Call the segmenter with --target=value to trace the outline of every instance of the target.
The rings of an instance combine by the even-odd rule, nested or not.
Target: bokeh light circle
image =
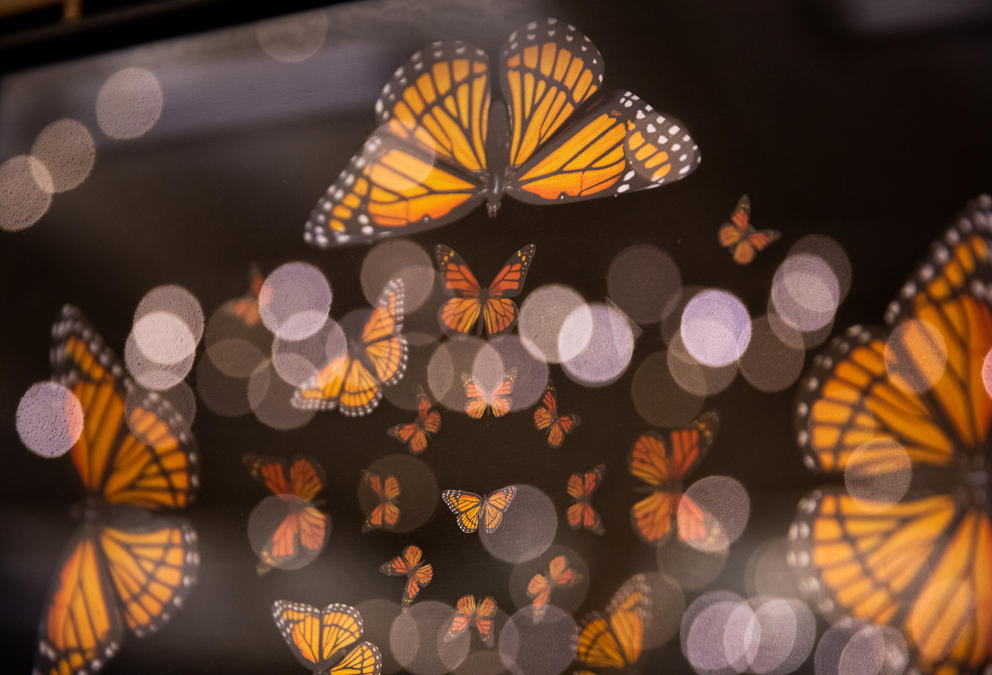
[[[554,605],[549,605],[539,622],[535,622],[532,607],[524,607],[512,615],[499,634],[499,656],[505,666],[515,675],[555,675],[565,671],[574,659],[578,628],[571,615]]]
[[[400,509],[400,516],[392,532],[403,533],[413,531],[426,523],[437,509],[440,502],[439,489],[435,475],[428,465],[421,460],[406,454],[390,454],[376,460],[367,467],[368,471],[384,478],[391,475],[396,477],[401,490],[396,502]],[[363,514],[367,517],[379,503],[379,499],[365,481],[360,479],[358,490],[358,501]]]
[[[897,631],[888,627],[881,627],[850,619],[843,619],[826,630],[821,637],[814,654],[815,671],[819,675],[896,675],[904,672],[909,663],[908,649],[904,639]]]
[[[765,540],[749,557],[745,573],[745,586],[749,594],[791,598],[802,598],[794,569],[788,564],[789,539],[783,536]]]
[[[327,321],[332,301],[332,294],[330,285],[321,271],[308,263],[292,262],[279,266],[268,275],[263,283],[259,296],[259,311],[263,323],[272,333],[285,340],[296,341],[302,340],[316,333]]]
[[[311,506],[310,502],[294,495],[270,495],[261,500],[250,512],[247,525],[249,542],[252,549],[259,558],[267,544],[290,513],[296,513]],[[313,562],[324,548],[331,534],[332,524],[330,514],[326,514],[325,539],[317,549],[299,546],[300,555],[279,562],[278,568],[285,570],[299,569]]]
[[[981,373],[983,385],[988,396],[992,398],[992,350],[991,348],[984,358]]]
[[[712,552],[701,551],[686,544],[677,538],[658,548],[656,554],[659,571],[672,578],[685,590],[695,590],[706,586],[716,579],[724,569],[729,555],[729,547]]]
[[[553,541],[557,530],[558,521],[554,504],[550,498],[538,488],[528,485],[517,485],[517,493],[512,503],[504,514],[500,526],[491,534],[480,529],[480,538],[483,545],[492,556],[505,562],[518,563],[533,559],[546,551]]]
[[[82,432],[84,424],[84,414],[78,398],[67,387],[55,382],[41,382],[33,385],[26,391],[19,401],[15,416],[17,432],[23,444],[32,452],[42,457],[51,458],[63,455],[75,444]]]
[[[170,284],[155,287],[147,292],[139,303],[134,314],[133,325],[137,325],[147,315],[159,313],[171,314],[185,324],[194,344],[199,342],[204,330],[204,314],[199,302],[193,294],[182,286]],[[170,361],[164,360],[159,362],[168,365]],[[144,348],[144,344],[139,341],[139,346]],[[147,355],[152,359],[152,354]]]
[[[550,562],[559,556],[564,556],[567,562],[567,568],[572,570],[575,579],[569,584],[553,585],[548,602],[570,613],[579,608],[587,595],[590,581],[589,569],[585,561],[574,549],[558,544],[552,544],[545,552],[531,560],[515,565],[509,577],[509,590],[512,601],[518,609],[531,605],[531,599],[527,593],[528,585],[535,575],[540,574],[548,578]]]
[[[363,294],[370,304],[374,304],[388,282],[395,278],[402,278],[404,291],[404,308],[406,313],[412,313],[423,305],[431,295],[434,288],[435,272],[431,258],[423,248],[411,241],[403,239],[389,239],[375,245],[366,255],[363,261],[360,275]]]
[[[698,361],[689,353],[682,341],[681,335],[676,334],[670,342],[667,354],[667,366],[672,377],[687,394],[698,397],[712,396],[726,389],[736,378],[738,371],[738,366],[736,362],[717,367],[709,366]]]
[[[849,495],[864,502],[871,502],[881,505],[890,505],[898,502],[904,497],[910,486],[913,472],[911,460],[906,449],[892,438],[882,437],[867,442],[857,447],[851,454],[845,467],[844,474],[845,484]]]
[[[170,389],[179,384],[189,373],[192,368],[195,358],[195,352],[191,352],[183,359],[171,364],[161,364],[147,357],[138,344],[133,332],[128,335],[124,350],[124,360],[128,370],[134,380],[147,389],[160,391]]]
[[[839,281],[832,267],[820,256],[807,253],[796,253],[788,256],[777,269],[772,281],[771,301],[778,316],[792,328],[805,332],[818,330],[831,322],[842,298]]]
[[[562,368],[570,379],[585,386],[605,386],[617,380],[629,366],[634,347],[634,333],[626,317],[615,309],[604,304],[596,303],[574,309],[565,320],[559,336],[559,354],[573,353],[576,345],[583,344],[582,350],[562,362]]]
[[[32,146],[31,155],[41,162],[49,171],[51,189],[57,193],[68,191],[80,185],[90,174],[94,166],[96,154],[94,139],[86,127],[77,120],[67,118],[58,120],[46,126],[37,136]],[[45,180],[38,187],[45,188]]]
[[[885,367],[891,381],[905,391],[916,394],[922,393],[934,388],[947,370],[947,345],[940,330],[930,322],[917,319],[907,319],[895,326],[886,342],[884,350]]]
[[[511,399],[511,411],[522,410],[533,407],[544,394],[549,375],[549,369],[546,362],[535,357],[527,348],[525,342],[516,336],[510,335],[490,343],[505,371],[515,373]]]
[[[319,51],[325,40],[329,25],[329,14],[324,11],[314,11],[270,19],[258,22],[255,26],[255,34],[260,46],[269,56],[278,61],[286,63],[298,63],[309,59]]]
[[[11,232],[20,231],[33,225],[43,217],[50,207],[54,190],[54,181],[46,166],[39,160],[28,155],[17,155],[0,164],[0,230]]]
[[[133,433],[140,438],[146,433],[145,429],[136,427],[142,423],[140,419],[136,420],[138,424],[131,428],[131,416],[132,412],[147,405],[147,398],[153,396],[165,402],[167,408],[171,408],[169,419],[170,425],[174,429],[189,432],[196,415],[196,402],[194,393],[186,382],[179,382],[176,386],[159,392],[147,392],[135,387],[126,393],[125,400],[125,418]]]
[[[742,356],[739,366],[744,378],[755,388],[764,392],[775,392],[788,388],[797,380],[803,369],[805,357],[805,347],[801,333],[784,324],[778,331],[772,326],[771,319],[766,315],[752,321],[752,335],[748,348]]]
[[[200,399],[212,413],[225,417],[235,417],[248,413],[251,409],[247,393],[247,378],[234,378],[220,371],[209,358],[201,358],[197,364],[195,377],[196,391]]]
[[[185,360],[195,353],[197,342],[187,324],[173,313],[157,311],[143,315],[133,326],[132,333],[136,346],[146,358],[155,363],[165,366],[172,366]]]
[[[684,592],[678,582],[673,578],[657,571],[642,574],[643,579],[649,590],[651,602],[650,619],[644,625],[643,641],[645,650],[662,646],[679,633],[682,616],[686,608]]]
[[[534,357],[550,363],[557,363],[574,357],[585,348],[591,335],[591,315],[582,312],[585,302],[582,296],[571,287],[555,284],[536,287],[527,296],[520,309],[518,329],[523,342]],[[570,318],[569,331],[563,333],[566,321]],[[578,310],[580,314],[572,316]]]
[[[327,364],[336,358],[347,353],[348,347],[347,338],[344,331],[337,322],[329,318],[315,333],[301,340],[286,340],[276,336],[272,344],[272,361],[274,369],[286,383],[296,388],[302,387]]]
[[[382,657],[381,674],[390,675],[401,670],[400,664],[396,662],[389,647],[390,641],[390,630],[393,623],[402,613],[402,609],[399,604],[383,598],[374,598],[357,604],[356,608],[362,616],[365,627],[362,638],[378,646]]]
[[[607,277],[608,296],[632,319],[639,324],[657,323],[680,292],[681,277],[677,266],[670,256],[662,250],[654,246],[643,244],[628,247],[615,256],[610,265]]]
[[[737,594],[727,591],[713,591],[702,595],[692,602],[683,615],[680,631],[680,640],[683,654],[697,672],[704,673],[737,672],[730,662],[725,645],[727,626],[734,614],[745,601]]]
[[[429,387],[424,384],[428,382],[428,366],[431,357],[438,348],[439,341],[431,335],[420,333],[404,333],[409,345],[406,374],[396,385],[384,389],[384,397],[395,407],[405,411],[417,411],[417,389],[423,388],[430,401],[435,402]],[[400,418],[404,423],[410,420]]]
[[[729,292],[716,289],[707,289],[696,294],[688,303],[682,313],[680,332],[683,344],[690,355],[702,364],[712,367],[726,366],[738,360],[744,353],[751,338],[751,322],[746,308],[738,298]]]
[[[739,481],[727,476],[707,476],[695,482],[686,489],[677,509],[677,520],[680,539],[694,548],[709,553],[724,550],[742,535],[750,516],[750,501],[747,491]]]
[[[463,411],[466,399],[463,377],[472,375],[477,357],[484,348],[491,349],[486,341],[473,337],[468,337],[456,340],[447,340],[438,344],[427,364],[427,386],[432,397],[450,410]]]
[[[96,102],[96,116],[98,124],[103,133],[111,138],[123,140],[135,139],[144,135],[156,125],[162,113],[164,102],[164,94],[158,78],[150,71],[137,67],[129,67],[116,72],[105,81],[98,92]]]
[[[308,423],[315,416],[316,410],[302,410],[291,406],[291,400],[295,389],[278,376],[270,359],[265,359],[255,370],[249,379],[247,391],[249,404],[257,419],[273,429],[282,430],[298,428]]]
[[[633,375],[631,386],[631,396],[636,410],[641,417],[650,424],[661,427],[675,427],[685,425],[694,418],[702,408],[703,397],[687,394],[673,377],[668,366],[668,355],[666,351],[660,351],[647,356],[638,366]]]
[[[422,601],[413,604],[398,616],[391,625],[389,645],[395,660],[408,672],[418,675],[441,675],[458,667],[468,654],[471,644],[471,635],[468,631],[452,641],[445,641],[444,636],[455,610],[449,605],[434,601]]]

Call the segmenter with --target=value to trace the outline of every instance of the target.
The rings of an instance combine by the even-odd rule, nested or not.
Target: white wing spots
[[[557,19],[553,17],[547,17],[546,21],[548,25],[554,25],[558,23]]]
[[[528,23],[526,27],[526,30],[530,31],[534,31],[537,27],[537,23],[532,21],[533,22]]]
[[[646,131],[653,134],[657,131],[657,127],[651,123],[646,124]],[[645,116],[644,112],[638,109],[637,115],[637,119],[643,119]]]
[[[362,225],[367,225],[369,221],[368,215],[364,214],[359,214],[357,218],[357,221]]]
[[[669,138],[663,134],[659,134],[657,138],[657,142],[661,145],[665,145],[669,142]]]
[[[588,46],[586,45],[582,45],[581,44],[580,49],[583,52],[587,52],[588,50]]]
[[[536,35],[532,33],[527,33],[526,36],[527,40],[532,41],[534,41],[536,39]]]
[[[454,50],[457,55],[463,55],[466,50],[466,46],[463,44],[459,44]]]
[[[673,136],[677,134],[682,130],[681,129],[678,125],[672,125],[669,129],[669,134]]]
[[[682,146],[678,143],[673,143],[675,144],[672,144],[671,148],[673,152],[677,152],[681,150]],[[684,160],[685,156],[683,153],[682,157]]]
[[[565,38],[567,42],[571,42],[574,41],[574,36],[569,34],[570,35],[566,35]]]
[[[636,175],[636,171],[630,170],[624,175],[623,180],[625,182],[629,182]]]
[[[630,186],[628,183],[624,182],[624,183],[617,187],[616,190],[617,193],[623,193],[627,192],[630,188]]]

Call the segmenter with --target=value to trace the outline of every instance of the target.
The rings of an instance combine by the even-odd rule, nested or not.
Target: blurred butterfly
[[[442,494],[443,501],[456,516],[456,522],[463,533],[473,533],[478,530],[481,516],[485,533],[492,534],[501,524],[503,516],[510,506],[517,493],[517,488],[513,486],[508,486],[489,493],[485,498],[475,493],[459,490],[445,490]]]
[[[80,310],[66,304],[52,327],[51,362],[54,380],[71,391],[82,407],[82,431],[69,452],[85,494],[81,524],[64,550],[42,614],[34,672],[46,675],[98,672],[119,649],[127,631],[143,636],[163,626],[183,603],[196,580],[199,564],[196,533],[186,519],[152,514],[149,510],[185,508],[193,499],[198,483],[196,445],[181,414],[156,393],[140,389],[125,373],[122,364]]]
[[[596,611],[585,618],[579,631],[575,661],[584,666],[603,668],[624,669],[637,663],[642,651],[645,625],[650,618],[651,606],[650,590],[643,574],[637,574],[626,582],[614,595],[604,615]]]
[[[465,595],[456,602],[456,610],[443,639],[446,642],[452,641],[464,633],[470,626],[474,626],[480,638],[488,647],[492,647],[494,643],[493,621],[497,608],[496,602],[492,596],[488,596],[478,602],[474,595]]]
[[[647,484],[652,492],[649,496],[636,502],[631,509],[631,520],[636,533],[643,541],[653,544],[663,543],[670,535],[677,515],[678,535],[685,541],[704,538],[709,534],[704,512],[683,493],[682,482],[698,464],[710,447],[719,426],[719,416],[714,410],[698,416],[687,428],[674,429],[664,433],[649,431],[643,434],[635,441],[629,462],[629,473]]]
[[[512,401],[510,397],[516,375],[516,369],[514,368],[504,374],[499,384],[493,390],[488,391],[482,386],[476,383],[475,379],[469,375],[463,375],[463,383],[466,394],[466,405],[465,410],[466,414],[475,419],[481,419],[488,410],[496,419],[505,415],[510,411]]]
[[[362,479],[374,493],[378,501],[364,522],[361,532],[366,533],[374,529],[393,530],[400,517],[400,510],[397,505],[397,501],[400,495],[400,486],[394,475],[388,475],[384,477],[366,470],[362,470]]]
[[[440,322],[445,329],[461,334],[470,334],[475,328],[480,335],[484,329],[488,336],[498,336],[508,333],[517,322],[519,308],[511,298],[518,296],[522,289],[526,275],[537,248],[530,243],[516,252],[504,265],[486,289],[482,289],[478,281],[461,256],[447,246],[439,244],[435,250],[438,266],[443,277],[445,293],[452,297],[443,304],[439,311]]]
[[[602,481],[605,473],[605,464],[601,463],[589,471],[572,473],[567,482],[567,494],[576,501],[569,506],[566,513],[569,526],[573,529],[584,528],[598,535],[602,535],[605,531],[599,514],[590,504],[591,497]]]
[[[250,275],[249,290],[246,295],[232,302],[229,306],[229,311],[240,319],[248,326],[255,326],[260,322],[259,299],[265,279],[256,265],[252,265]]]
[[[409,606],[424,587],[430,583],[433,577],[433,569],[431,564],[422,561],[423,552],[418,546],[410,545],[404,548],[401,555],[380,566],[379,571],[389,576],[405,576],[407,579],[401,599],[401,606],[405,608]]]
[[[657,187],[683,179],[699,165],[698,148],[679,120],[661,114],[629,91],[602,92],[604,60],[592,42],[573,26],[549,18],[529,23],[509,36],[496,61],[502,101],[492,101],[492,72],[488,55],[474,46],[460,41],[436,42],[415,53],[384,87],[375,107],[377,129],[314,208],[305,226],[304,240],[319,247],[362,242],[392,234],[407,234],[453,222],[485,200],[490,217],[495,217],[504,193],[532,205],[571,202]]]
[[[749,264],[754,258],[757,252],[764,249],[780,238],[781,232],[772,229],[758,230],[750,223],[750,214],[751,208],[750,201],[747,195],[743,195],[739,200],[729,222],[725,222],[719,229],[719,241],[722,247],[731,248],[734,261],[741,265]]]
[[[534,412],[534,422],[537,429],[546,432],[548,445],[554,448],[559,448],[564,442],[565,436],[573,431],[580,424],[580,419],[576,414],[558,415],[558,399],[556,390],[553,383],[549,381],[540,403]]]
[[[291,652],[307,669],[325,675],[380,675],[383,660],[379,648],[371,642],[365,641],[359,642],[364,630],[364,624],[360,613],[353,607],[340,603],[333,603],[321,610],[308,604],[278,600],[273,603],[273,618]]]
[[[527,595],[531,600],[531,605],[533,609],[533,619],[534,623],[540,622],[545,614],[552,591],[557,587],[569,587],[581,580],[581,576],[571,567],[566,556],[560,554],[550,561],[547,572],[535,574],[530,580],[526,589]]]
[[[300,455],[288,460],[275,457],[263,457],[249,454],[242,459],[254,478],[265,486],[285,503],[285,514],[266,540],[259,554],[258,574],[263,574],[274,568],[295,569],[311,562],[324,547],[330,533],[329,517],[314,505],[314,499],[326,484],[324,469],[314,460]]]
[[[430,402],[422,388],[418,386],[417,393],[417,418],[411,423],[396,425],[387,430],[387,436],[407,445],[408,449],[414,454],[419,454],[427,448],[429,437],[440,430],[441,422],[440,412]]]
[[[992,589],[988,575],[992,565],[992,524],[989,503],[990,433],[992,402],[987,393],[983,364],[992,345],[992,197],[982,196],[957,219],[890,305],[885,316],[889,329],[853,327],[826,347],[800,385],[796,414],[798,441],[805,463],[812,471],[845,475],[851,491],[835,486],[816,490],[801,500],[790,534],[789,560],[800,573],[802,588],[814,597],[829,620],[846,616],[901,630],[922,672],[979,672],[992,661]],[[909,473],[912,479],[897,495],[883,489]]]
[[[294,407],[305,410],[331,410],[337,407],[345,416],[361,416],[369,414],[377,407],[383,395],[382,387],[394,385],[401,380],[406,371],[408,348],[407,339],[401,335],[403,320],[403,283],[401,279],[393,279],[385,286],[364,326],[358,343],[349,342],[347,352],[334,358],[318,372],[301,388],[295,391],[292,401]]]

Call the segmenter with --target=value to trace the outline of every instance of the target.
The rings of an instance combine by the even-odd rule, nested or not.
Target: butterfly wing
[[[726,247],[731,247],[743,240],[751,227],[749,223],[751,208],[749,197],[746,194],[741,196],[731,216],[731,220],[725,223],[720,227],[718,236],[721,246]]]
[[[475,419],[481,419],[489,407],[489,402],[485,393],[475,382],[471,376],[465,375],[463,378],[463,385],[465,389],[466,397],[466,403],[465,412],[471,417]]]
[[[418,411],[418,420],[420,425],[428,435],[436,433],[440,430],[441,420],[440,412],[434,409],[430,401],[424,392],[422,387],[418,387],[417,397]]]
[[[474,595],[464,595],[456,603],[455,612],[452,617],[451,621],[443,639],[446,642],[452,641],[464,633],[469,627],[476,614],[477,604]]]
[[[462,257],[457,252],[442,244],[435,246],[435,255],[439,269],[443,278],[443,288],[446,294],[452,297],[444,303],[439,311],[439,318],[443,326],[456,333],[467,334],[474,328],[481,312],[481,287],[476,277]]]
[[[401,607],[408,607],[424,587],[430,583],[433,577],[433,569],[431,564],[428,563],[418,564],[413,567],[412,573],[408,576],[401,599]]]
[[[273,618],[283,637],[293,654],[304,666],[313,671],[323,670],[338,657],[342,652],[361,638],[364,626],[361,616],[355,608],[339,603],[329,605],[322,611],[308,604],[277,600],[273,605]]]
[[[480,516],[482,510],[483,500],[481,496],[477,494],[460,490],[445,490],[442,494],[443,501],[456,516],[456,522],[463,533],[473,533],[478,529]]]
[[[539,430],[545,431],[554,424],[558,417],[558,403],[556,390],[553,384],[549,381],[540,403],[534,412],[534,419],[535,427]]]
[[[483,505],[484,525],[485,532],[489,534],[493,533],[499,526],[502,522],[503,516],[510,506],[517,493],[517,488],[514,486],[509,486],[493,491],[487,496]]]
[[[362,474],[363,479],[373,491],[379,500],[367,517],[362,528],[363,533],[376,529],[392,530],[395,526],[399,519],[400,511],[395,502],[400,494],[399,484],[395,476],[388,476],[384,479],[378,475],[363,469]]]
[[[298,456],[291,461],[289,471],[292,494],[307,501],[312,501],[324,486],[326,482],[324,470],[315,460],[302,456]]]
[[[581,664],[599,668],[609,668],[622,669],[628,665],[617,639],[613,633],[607,618],[598,613],[594,613],[585,619],[580,628],[577,645],[576,660]]]
[[[408,344],[406,338],[401,334],[404,316],[404,286],[402,280],[397,278],[387,283],[376,302],[376,306],[363,329],[362,338],[366,356],[372,367],[374,374],[382,386],[390,386],[398,382],[405,373],[408,355]],[[355,409],[369,405],[370,401],[347,402],[342,399],[342,404]]]
[[[87,492],[96,495],[109,504],[130,504],[151,509],[184,507],[193,499],[198,483],[198,462],[195,443],[179,413],[156,393],[139,389],[125,374],[121,364],[86,318],[74,307],[66,305],[52,328],[53,342],[51,361],[54,378],[72,391],[80,402],[84,415],[83,432],[70,451],[73,462]],[[125,400],[130,392],[138,392],[135,406]]]
[[[382,657],[379,648],[368,641],[360,643],[346,654],[341,660],[336,663],[327,671],[328,675],[380,675],[382,666]]]
[[[286,505],[287,512],[269,538],[265,541],[259,554],[260,561],[257,570],[261,575],[273,568],[282,568],[293,567],[295,562],[320,552],[323,548],[330,533],[327,515],[315,507],[295,498]]]
[[[516,323],[518,315],[517,305],[509,298],[516,297],[521,292],[526,275],[533,258],[536,248],[533,244],[529,244],[516,252],[503,266],[488,287],[487,298],[482,310],[482,314],[486,331],[489,336],[498,336],[509,332]]]
[[[531,605],[533,612],[533,621],[538,622],[542,619],[545,612],[545,607],[548,602],[551,591],[551,583],[547,575],[542,573],[537,573],[532,577],[528,583],[526,591],[527,595],[531,600]]]
[[[285,462],[279,457],[267,457],[251,454],[245,454],[242,459],[254,479],[265,486],[275,495],[292,494],[292,489],[286,474]]]
[[[500,383],[490,396],[489,407],[492,412],[494,417],[498,418],[504,416],[510,411],[512,403],[511,395],[516,374],[516,369],[513,369],[509,372],[505,373]]]
[[[474,625],[480,637],[485,644],[490,647],[494,644],[494,618],[497,608],[495,600],[492,596],[487,596],[479,603],[475,613]]]

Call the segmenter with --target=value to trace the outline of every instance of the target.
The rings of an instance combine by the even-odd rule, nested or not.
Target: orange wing
[[[414,454],[419,454],[427,448],[429,437],[439,431],[441,422],[440,412],[434,408],[421,387],[418,386],[417,396],[418,410],[418,416],[412,423],[396,425],[387,430],[387,435],[400,442],[407,444],[410,451]]]
[[[362,477],[366,484],[373,490],[379,501],[369,514],[362,528],[363,533],[376,529],[392,530],[400,518],[400,510],[396,503],[401,493],[399,484],[395,476],[389,475],[384,478],[376,474],[363,469]]]
[[[379,567],[379,571],[389,576],[407,576],[401,601],[403,607],[408,607],[423,588],[432,581],[433,571],[431,564],[422,562],[423,551],[415,545],[406,546],[400,555]]]
[[[534,421],[536,428],[546,432],[549,446],[558,449],[563,443],[566,435],[570,433],[580,423],[580,418],[575,414],[563,415],[558,415],[558,402],[556,390],[553,384],[549,381],[541,402],[534,412]]]
[[[275,495],[292,495],[307,501],[313,501],[314,497],[323,489],[326,479],[323,468],[313,459],[300,454],[289,460],[274,457],[263,457],[250,454],[243,457],[243,461],[255,479],[264,485]]]
[[[505,374],[499,385],[491,392],[486,391],[475,383],[474,378],[467,375],[463,376],[463,382],[467,398],[465,412],[472,418],[481,419],[488,410],[497,418],[509,413],[512,403],[511,394],[516,373],[515,369]]]
[[[567,493],[576,502],[568,507],[566,514],[569,525],[572,529],[586,528],[596,534],[601,535],[605,532],[600,516],[588,501],[601,482],[605,473],[605,464],[601,464],[588,471],[570,474],[567,484]]]

